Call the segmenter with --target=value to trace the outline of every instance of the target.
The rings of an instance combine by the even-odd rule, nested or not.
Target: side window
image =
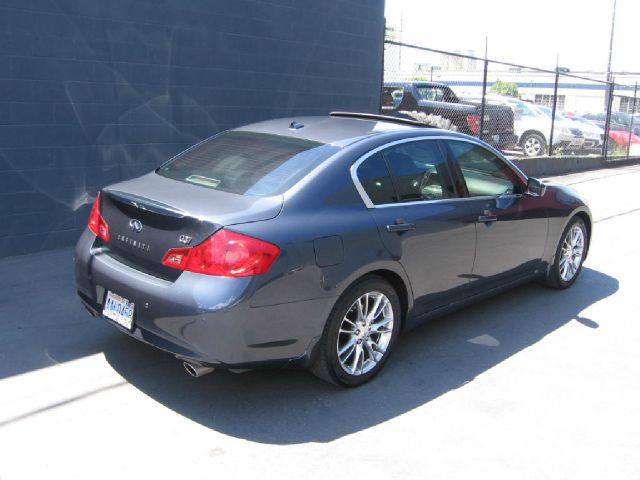
[[[427,200],[447,198],[453,196],[453,188],[445,159],[436,141],[425,140],[398,144],[383,151],[393,176],[393,182],[400,202]]]
[[[480,146],[465,142],[449,141],[448,144],[454,160],[459,165],[470,196],[497,196],[507,194],[522,194],[522,187],[517,175],[507,164],[491,152]]]
[[[377,205],[391,203],[395,203],[395,192],[383,154],[378,152],[365,160],[357,169],[357,176],[360,182],[373,204]]]
[[[382,94],[382,107],[391,108],[397,108],[402,101],[404,95],[404,91],[403,87],[391,87],[387,86],[383,87]]]
[[[417,87],[417,91],[419,96],[421,100],[432,101],[438,101],[440,102],[444,100],[444,93],[442,89],[437,87]]]

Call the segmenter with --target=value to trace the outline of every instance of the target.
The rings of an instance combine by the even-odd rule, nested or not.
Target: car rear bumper
[[[120,263],[100,248],[94,248],[94,235],[87,229],[76,246],[75,257],[76,286],[82,302],[92,315],[101,317],[104,300],[109,290],[134,302],[134,325],[131,331],[105,318],[110,323],[134,338],[166,351],[181,359],[221,368],[246,368],[292,366],[306,366],[310,364],[312,349],[321,335],[335,298],[326,298],[258,307],[251,305],[251,298],[257,287],[254,277],[228,278],[184,272],[173,282],[157,278]]]

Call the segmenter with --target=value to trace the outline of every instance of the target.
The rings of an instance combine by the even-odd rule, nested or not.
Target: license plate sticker
[[[133,325],[134,303],[125,298],[110,291],[108,291],[105,301],[103,311],[104,316],[114,321],[120,325],[130,330],[131,330]]]

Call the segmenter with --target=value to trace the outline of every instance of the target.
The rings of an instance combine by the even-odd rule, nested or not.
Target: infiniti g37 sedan
[[[567,288],[576,281],[588,250],[593,220],[585,203],[573,190],[527,177],[496,150],[479,140],[462,134],[417,125],[410,121],[365,114],[334,113],[329,116],[271,120],[220,133],[186,150],[149,174],[103,188],[94,201],[87,228],[77,244],[75,255],[77,290],[85,308],[131,336],[175,355],[194,377],[218,368],[304,367],[326,380],[344,386],[357,386],[369,380],[383,368],[400,333],[427,320],[526,281],[539,280],[554,288]]]

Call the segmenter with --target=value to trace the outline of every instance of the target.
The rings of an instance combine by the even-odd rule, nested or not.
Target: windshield
[[[624,123],[629,124],[631,121],[631,115],[625,112],[618,112],[617,114],[622,121]]]
[[[541,112],[537,111],[530,105],[524,102],[518,101],[508,101],[509,104],[513,109],[516,114],[527,117],[539,117],[543,114]]]
[[[566,120],[570,121],[571,119],[562,113],[558,111],[556,111],[556,119],[565,120]],[[552,115],[552,111],[549,111],[548,114],[550,116]]]
[[[286,191],[322,162],[339,150],[336,146],[286,136],[240,131],[231,131],[223,133],[201,143],[179,155],[162,166],[156,172],[160,175],[177,180],[227,192],[245,195],[266,196],[277,195]]]
[[[575,114],[571,119],[574,121],[576,121],[587,125],[593,127],[597,127],[597,125],[596,125],[589,120],[585,118],[579,116],[575,116]]]
[[[543,115],[549,118],[553,117],[552,116],[552,108],[545,106],[541,105],[537,105],[532,107]],[[566,117],[557,110],[556,111],[556,119],[563,120],[567,120],[567,117]]]

